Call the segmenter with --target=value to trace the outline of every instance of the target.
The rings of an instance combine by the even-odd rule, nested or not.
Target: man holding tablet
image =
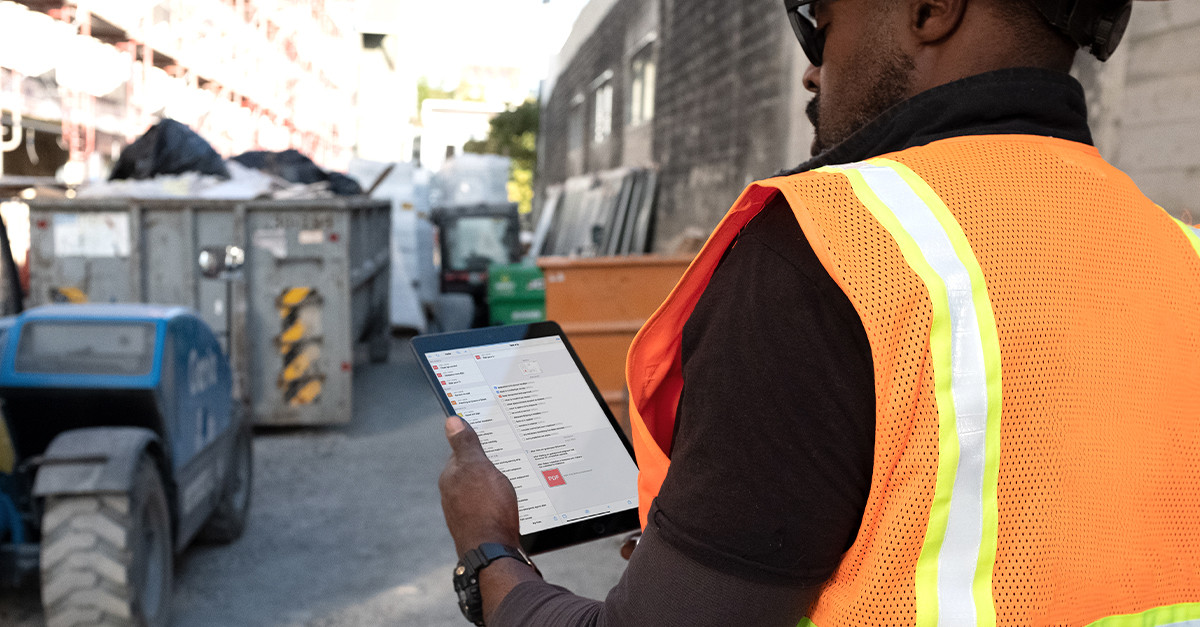
[[[1179,383],[1179,374],[1200,371],[1200,231],[1171,219],[1093,149],[1082,88],[1067,74],[1081,45],[1103,60],[1114,52],[1129,18],[1130,0],[784,0],[787,14],[811,62],[804,84],[818,95],[809,111],[817,130],[813,159],[792,172],[753,185],[740,197],[678,286],[634,341],[627,367],[639,475],[637,504],[644,535],[621,580],[604,602],[583,599],[544,581],[519,547],[530,544],[522,526],[540,489],[557,512],[554,482],[574,480],[557,466],[541,469],[533,451],[541,446],[512,429],[529,468],[561,471],[526,484],[519,463],[498,470],[488,454],[500,442],[480,416],[450,416],[445,427],[453,452],[440,481],[446,520],[461,557],[456,586],[472,620],[490,627],[661,626],[1073,625],[1102,627],[1200,625],[1200,387]],[[510,365],[504,377],[536,377],[527,366]],[[602,524],[605,533],[622,525],[619,511]],[[556,443],[586,456],[564,436]]]

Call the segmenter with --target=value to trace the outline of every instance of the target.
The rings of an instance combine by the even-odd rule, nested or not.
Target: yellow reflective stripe
[[[1175,605],[1158,607],[1140,613],[1112,616],[1091,623],[1086,627],[1200,627],[1200,603],[1185,603]]]
[[[999,448],[1000,368],[998,336],[982,271],[959,225],[935,193],[909,169],[893,161],[879,161],[821,169],[847,175],[857,196],[895,240],[910,267],[925,282],[934,312],[930,332],[930,349],[939,421],[939,464],[924,546],[917,562],[915,592],[917,626],[930,627],[940,624],[994,626],[995,613],[991,590],[991,567],[995,558],[997,518],[996,506]]]
[[[1200,256],[1200,230],[1177,219],[1172,216],[1172,218],[1182,231],[1195,252]]]
[[[1001,359],[997,325],[982,269],[961,227],[948,208],[932,188],[912,170],[899,162],[878,158],[868,162],[889,167],[896,171],[926,205],[942,226],[951,242],[959,259],[970,275],[975,309],[983,352],[987,386],[987,424],[982,499],[982,535],[973,587],[979,627],[995,627],[996,621],[992,585],[992,578],[998,542],[998,482],[1001,439],[1002,388]]]

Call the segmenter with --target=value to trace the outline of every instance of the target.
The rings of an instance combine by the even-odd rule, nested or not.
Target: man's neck
[[[1077,81],[1066,74],[1033,68],[1011,68],[969,77],[942,85],[921,93],[889,109],[844,141],[801,165],[780,175],[794,174],[824,166],[858,161],[951,137],[976,135],[1019,134],[1050,136],[1091,145],[1092,141],[1087,122],[1087,109],[1083,90]]]

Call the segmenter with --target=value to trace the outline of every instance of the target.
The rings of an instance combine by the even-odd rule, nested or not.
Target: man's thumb
[[[449,442],[456,453],[460,453],[464,447],[469,447],[472,443],[478,448],[478,439],[470,425],[458,416],[450,416],[445,423],[446,436]]]

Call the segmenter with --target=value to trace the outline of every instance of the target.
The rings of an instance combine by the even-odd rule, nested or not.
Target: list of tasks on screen
[[[637,506],[636,468],[559,336],[555,336],[426,354],[440,387],[453,409],[477,431],[487,456],[511,482],[517,494],[522,535]]]

